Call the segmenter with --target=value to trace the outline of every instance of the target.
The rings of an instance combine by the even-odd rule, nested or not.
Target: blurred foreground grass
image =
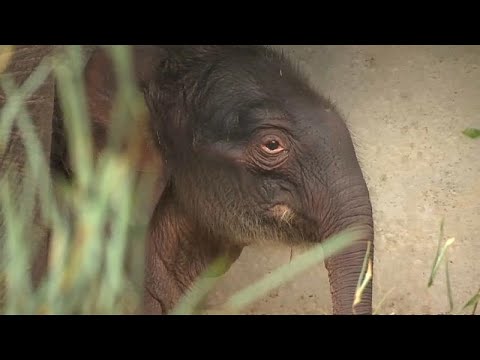
[[[17,169],[22,160],[16,158],[0,178],[0,202],[4,231],[1,241],[1,278],[2,282],[1,311],[8,314],[55,314],[132,313],[138,307],[141,296],[143,269],[143,239],[145,227],[132,226],[130,219],[135,215],[134,196],[140,184],[135,182],[126,157],[110,147],[95,159],[82,75],[85,57],[81,46],[69,46],[54,56],[45,58],[20,88],[16,88],[10,74],[1,73],[1,86],[7,100],[0,112],[0,141],[2,153],[8,146],[9,137],[15,126],[23,141],[26,153],[25,165],[20,178]],[[25,106],[25,101],[44,81],[49,75],[56,78],[60,104],[64,114],[68,151],[76,175],[72,183],[51,178],[49,168],[49,162],[36,135],[30,115]],[[119,90],[115,104],[116,114],[112,121],[120,122],[137,111],[138,101],[131,77],[131,56],[128,47],[118,46],[109,49],[118,73]],[[37,198],[41,211],[41,219],[51,230],[47,275],[38,287],[33,287],[29,269],[32,265],[34,250],[34,207]],[[11,191],[20,182],[22,193]],[[129,129],[117,126],[125,136]],[[9,60],[4,54],[0,59]]]

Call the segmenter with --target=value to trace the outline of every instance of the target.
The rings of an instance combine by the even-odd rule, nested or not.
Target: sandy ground
[[[445,238],[454,237],[455,241],[449,252],[449,265],[455,307],[460,307],[480,288],[480,141],[467,138],[460,132],[467,127],[480,127],[480,46],[283,46],[303,66],[317,88],[336,102],[357,138],[357,149],[370,191],[374,209],[376,254],[374,268],[374,305],[380,314],[436,314],[448,311],[448,301],[443,267],[437,280],[431,288],[426,287],[436,249],[441,218],[445,217]],[[325,268],[321,265],[306,272],[262,298],[243,311],[247,314],[329,314],[331,304],[328,281]],[[251,247],[245,250],[239,260],[222,279],[208,300],[211,307],[220,304],[236,291],[255,281],[290,259],[290,248]]]

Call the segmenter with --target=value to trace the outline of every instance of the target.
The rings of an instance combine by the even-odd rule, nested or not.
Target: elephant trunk
[[[325,263],[329,276],[334,314],[372,314],[372,291],[371,278],[364,287],[354,307],[356,293],[365,278],[368,271],[372,276],[373,262],[373,226],[372,209],[367,187],[362,176],[358,176],[348,182],[342,181],[333,189],[334,196],[333,205],[335,209],[330,234],[350,228],[362,228],[362,236],[358,238],[349,246],[334,256],[327,259]],[[362,269],[365,269],[361,280]]]

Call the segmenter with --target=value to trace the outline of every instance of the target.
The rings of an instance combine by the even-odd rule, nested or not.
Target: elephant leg
[[[41,143],[47,163],[50,155],[53,107],[54,101],[54,80],[51,74],[26,102],[26,108],[30,115],[36,135]],[[7,143],[2,154],[0,154],[0,178],[8,171],[13,180],[10,185],[14,201],[19,201],[21,196],[24,182],[32,177],[28,164],[22,135],[18,127],[13,126]],[[54,46],[27,45],[15,47],[13,56],[4,72],[12,75],[17,87],[20,87],[40,63],[44,57],[52,52]],[[36,196],[34,207],[32,237],[32,249],[36,250],[34,254],[31,269],[32,280],[34,287],[38,284],[46,269],[48,254],[48,245],[49,231],[47,226],[42,219],[38,201]],[[4,243],[5,233],[4,219],[0,218],[0,245]],[[5,93],[0,88],[0,111],[7,100]],[[44,169],[48,175],[50,169]]]

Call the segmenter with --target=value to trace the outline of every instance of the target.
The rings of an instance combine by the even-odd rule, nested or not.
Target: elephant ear
[[[154,183],[154,193],[149,199],[151,206],[155,206],[155,202],[159,199],[166,185],[168,178],[164,153],[159,143],[158,132],[152,124],[154,117],[145,99],[146,91],[150,83],[154,82],[154,74],[166,57],[166,53],[161,47],[151,46],[134,46],[133,51],[133,73],[136,84],[141,96],[139,98],[143,100],[140,106],[140,111],[135,112],[126,124],[130,127],[126,130],[126,135],[120,146],[120,151],[128,158],[132,168],[139,176],[147,174]],[[94,139],[95,151],[97,155],[107,147],[109,133],[113,129],[114,116],[117,103],[118,84],[113,62],[109,53],[103,48],[96,48],[86,64],[84,76],[92,131]]]

